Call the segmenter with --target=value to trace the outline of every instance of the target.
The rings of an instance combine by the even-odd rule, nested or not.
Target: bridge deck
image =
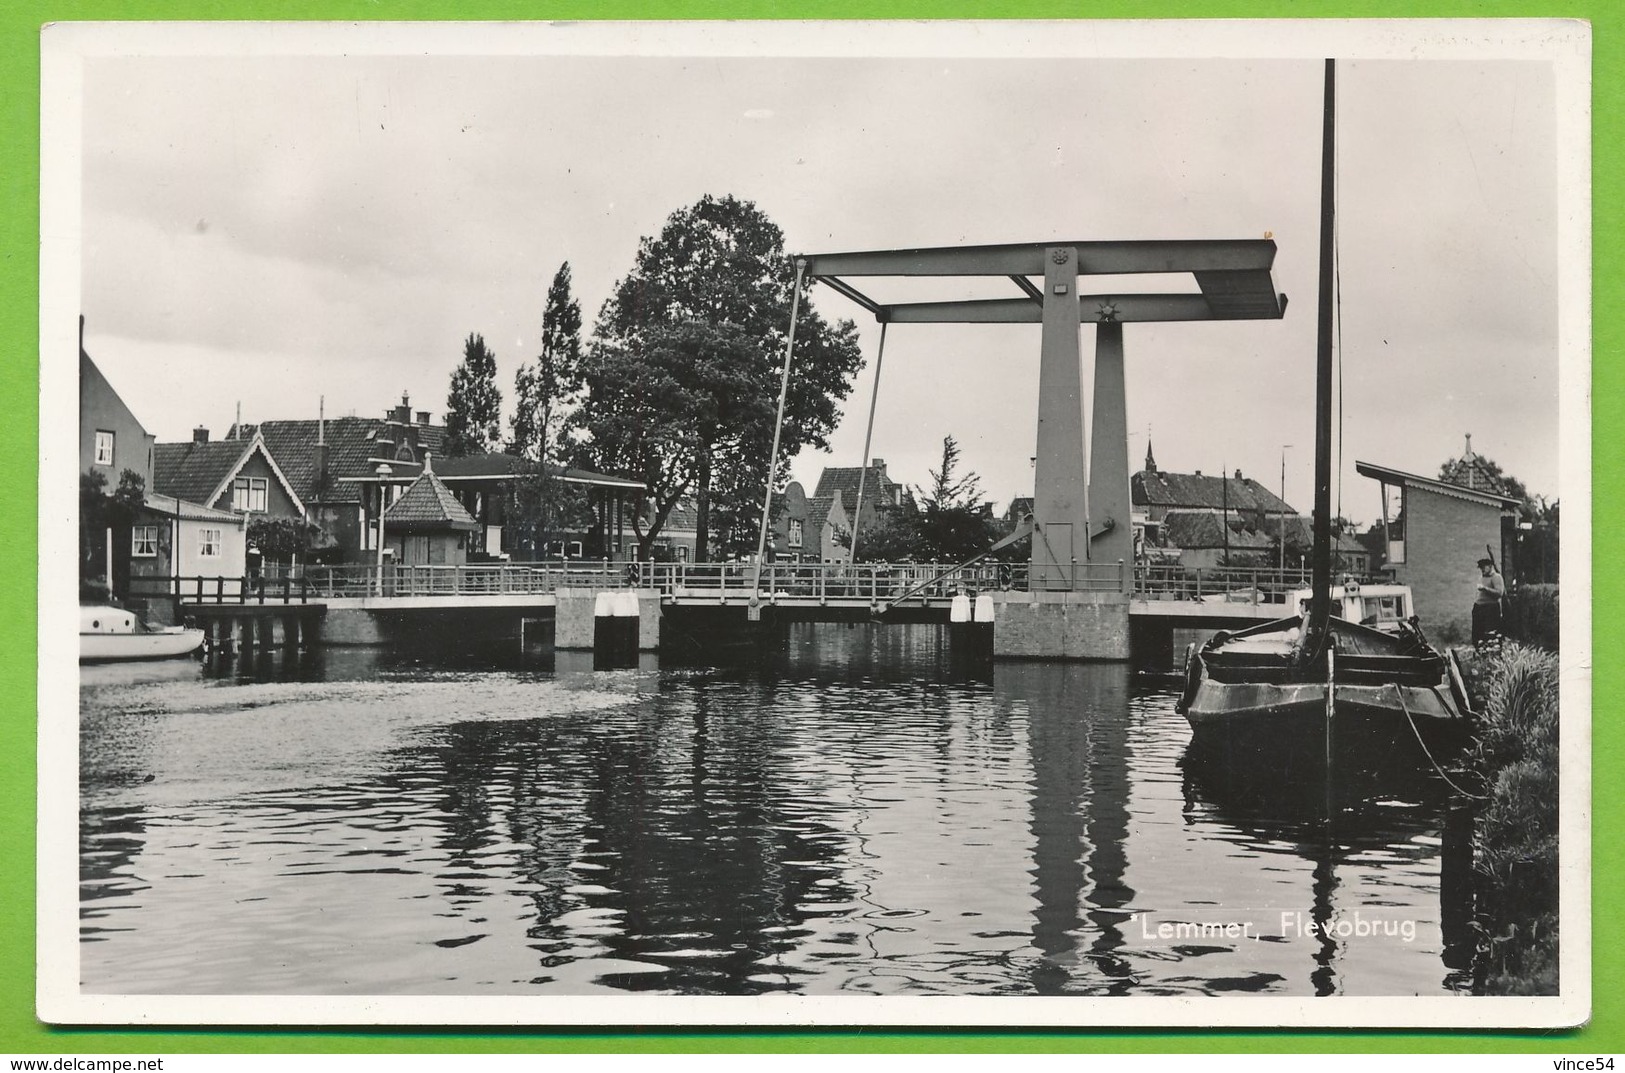
[[[297,607],[384,610],[552,608],[561,589],[658,591],[663,605],[675,607],[746,607],[753,600],[811,617],[822,608],[839,617],[885,609],[946,617],[954,597],[992,591],[1023,592],[1027,590],[1026,564],[985,563],[968,569],[932,564],[856,564],[772,563],[758,577],[754,564],[612,563],[569,562],[446,566],[361,566],[311,567],[295,578],[202,578],[158,579],[161,589],[137,595],[177,597],[187,608]],[[1131,615],[1186,619],[1268,620],[1289,614],[1288,594],[1309,584],[1304,572],[1261,569],[1193,569],[1080,564],[1072,584],[1084,591],[1129,593]]]

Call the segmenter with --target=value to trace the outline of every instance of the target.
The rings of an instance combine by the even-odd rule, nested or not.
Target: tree
[[[581,394],[581,311],[571,292],[571,268],[567,261],[559,267],[548,290],[543,314],[541,349],[534,363],[520,365],[515,378],[515,411],[511,424],[510,451],[523,460],[508,497],[509,516],[524,533],[534,552],[544,551],[561,529],[591,524],[588,499],[579,487],[557,480],[551,468],[562,464],[571,446],[566,431]]]
[[[486,345],[481,335],[472,332],[465,342],[463,362],[453,371],[447,403],[444,446],[448,456],[459,456],[495,450],[499,442],[501,394],[496,385],[495,355]]]
[[[749,455],[755,449],[765,456],[774,415],[773,400],[758,389],[763,365],[770,364],[735,325],[717,327],[693,321],[645,331],[629,344],[596,343],[583,369],[591,403],[594,444],[603,452],[600,463],[637,476],[650,491],[651,517],[634,519],[634,529],[645,556],[676,505],[692,492],[696,500],[697,560],[707,559],[710,498],[715,460]]]
[[[582,367],[586,395],[577,423],[588,441],[588,457],[596,468],[639,475],[649,488],[651,515],[637,527],[640,544],[646,553],[682,495],[695,496],[698,560],[711,557],[713,493],[723,489],[725,545],[739,539],[749,500],[759,504],[769,480],[777,487],[787,477],[788,461],[804,446],[825,447],[861,359],[852,322],[826,323],[802,294],[777,472],[768,472],[774,415],[795,279],[794,265],[784,252],[782,232],[752,202],[708,196],[672,214],[658,236],[643,238],[632,271],[619,281],[600,312]]]
[[[516,409],[511,424],[511,450],[516,456],[545,463],[556,462],[561,456],[561,434],[565,420],[578,400],[581,383],[581,311],[571,292],[571,268],[567,261],[557,271],[548,290],[543,316],[541,351],[534,363],[522,364],[516,373],[515,390]]]
[[[93,469],[80,474],[80,576],[82,581],[105,577],[108,531],[113,533],[114,547],[129,548],[129,531],[145,499],[145,481],[142,475],[130,469],[123,469],[115,492],[107,493],[107,478],[101,471]],[[115,565],[115,569],[128,569],[127,554]],[[116,580],[106,577],[105,582],[111,592]]]
[[[266,561],[290,563],[295,555],[307,561],[312,546],[321,531],[320,527],[303,519],[284,517],[270,517],[260,516],[250,521],[246,533],[248,543],[257,548]]]
[[[933,481],[929,491],[918,491],[921,509],[915,523],[917,535],[916,556],[924,560],[944,562],[962,562],[988,551],[998,538],[996,524],[982,499],[979,477],[973,472],[960,476],[956,474],[962,452],[952,435],[944,438],[941,458],[938,469],[928,471]]]

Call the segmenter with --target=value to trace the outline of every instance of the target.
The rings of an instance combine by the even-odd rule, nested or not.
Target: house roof
[[[833,494],[820,496],[816,495],[808,498],[808,518],[821,524],[828,520],[835,502],[842,498],[839,492]]]
[[[300,498],[330,503],[361,501],[361,486],[354,478],[374,478],[378,461],[388,461],[398,474],[410,478],[420,472],[419,462],[394,459],[396,449],[391,441],[379,442],[378,434],[388,426],[381,418],[342,417],[322,421],[311,419],[267,421],[233,430],[262,436],[272,457],[276,458]],[[329,480],[326,489],[319,489],[317,455],[319,428],[327,446]],[[431,431],[425,425],[420,431]]]
[[[508,479],[524,472],[535,464],[511,454],[501,453],[485,453],[455,457],[442,458],[435,455],[432,464],[436,473],[445,480],[464,481]],[[550,464],[542,468],[548,476],[565,482],[601,487],[643,491],[646,487],[638,481],[571,467],[562,467]]]
[[[830,496],[838,492],[844,495],[846,501],[857,503],[860,478],[863,485],[863,498],[866,503],[889,505],[893,498],[892,492],[897,491],[899,501],[912,502],[912,496],[903,485],[884,476],[884,467],[824,467],[813,493],[814,497]]]
[[[1132,503],[1137,506],[1161,506],[1169,508],[1199,508],[1262,511],[1268,513],[1297,513],[1290,505],[1252,478],[1171,473],[1162,471],[1143,470],[1131,476]]]
[[[1234,516],[1230,519],[1228,539],[1222,527],[1221,516],[1204,510],[1169,510],[1162,522],[1165,543],[1170,546],[1193,549],[1227,547],[1239,551],[1255,550],[1274,546],[1267,526],[1263,531],[1250,531]]]
[[[240,465],[250,444],[239,441],[225,441],[198,443],[189,441],[181,443],[158,443],[154,445],[153,491],[159,494],[196,503],[204,503],[211,499],[213,491]]]
[[[1516,508],[1520,501],[1516,498],[1502,494],[1499,490],[1476,489],[1356,460],[1356,472],[1386,484],[1404,487],[1418,487],[1451,497],[1494,506],[1504,510]]]
[[[205,505],[154,492],[146,495],[143,502],[144,509],[166,517],[179,517],[186,520],[216,521],[239,524],[246,520],[246,515],[236,512],[219,510]]]
[[[153,490],[157,493],[200,504],[211,504],[219,499],[250,457],[257,453],[263,456],[272,472],[294,501],[296,508],[303,510],[302,495],[293,485],[265,442],[258,435],[245,439],[204,442],[189,441],[180,443],[154,444]]]
[[[480,527],[446,485],[432,472],[425,472],[418,477],[384,513],[384,523],[387,528],[402,529],[451,529],[476,530]]]

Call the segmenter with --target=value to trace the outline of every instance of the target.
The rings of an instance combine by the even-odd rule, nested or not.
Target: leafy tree
[[[638,475],[650,489],[650,513],[636,528],[642,550],[650,548],[679,500],[692,492],[696,504],[697,559],[711,557],[712,493],[723,490],[725,546],[739,539],[749,499],[758,503],[769,480],[777,487],[786,477],[788,461],[804,446],[825,447],[862,358],[850,320],[830,326],[802,296],[777,473],[768,473],[780,368],[790,316],[796,269],[784,252],[782,231],[751,202],[709,196],[672,214],[658,236],[643,238],[632,271],[619,281],[600,312],[582,367],[587,400],[579,412],[588,463],[596,468]]]
[[[250,521],[246,533],[248,542],[258,549],[265,560],[286,563],[291,562],[295,555],[306,561],[312,546],[321,532],[320,527],[302,519],[286,517],[270,517],[260,516]]]
[[[520,463],[507,498],[506,509],[509,524],[520,533],[519,543],[522,548],[527,544],[532,555],[537,559],[550,558],[549,547],[567,532],[580,532],[591,528],[596,521],[587,491],[582,486],[560,480],[544,470],[541,462],[524,459]]]
[[[956,473],[962,452],[952,435],[944,438],[941,460],[938,469],[928,471],[933,481],[929,490],[920,492],[921,509],[915,523],[917,535],[916,554],[919,559],[946,562],[961,562],[988,551],[998,538],[997,526],[982,499],[979,477],[973,472],[960,476]]]
[[[534,363],[520,365],[515,378],[516,409],[511,422],[510,452],[525,460],[509,493],[507,507],[512,520],[538,557],[546,557],[546,549],[563,530],[587,527],[592,524],[590,505],[583,489],[557,479],[551,468],[562,464],[571,447],[566,431],[581,394],[581,311],[571,292],[571,268],[567,261],[559,267],[548,290],[543,315],[541,350]]]
[[[499,442],[501,394],[496,385],[496,367],[494,354],[479,334],[471,333],[465,342],[464,359],[451,376],[445,423],[445,450],[450,457],[494,451]]]
[[[771,363],[734,324],[717,327],[692,320],[672,327],[646,330],[627,345],[595,344],[585,365],[587,389],[592,400],[594,442],[616,469],[637,475],[650,490],[651,517],[633,519],[641,553],[646,555],[674,507],[692,491],[696,503],[697,548],[708,549],[710,495],[716,459],[742,457],[755,449],[765,456],[774,416],[774,400],[758,390],[762,368]]]
[[[129,531],[145,499],[145,481],[142,475],[130,469],[123,469],[117,488],[109,495],[106,474],[93,469],[80,474],[80,580],[104,577],[106,572],[107,534],[112,530],[115,547],[129,547]],[[128,557],[116,557],[115,570],[128,568]],[[116,579],[107,578],[106,583],[111,587]]]
[[[914,562],[921,542],[918,523],[921,516],[892,510],[877,512],[876,518],[861,527],[861,540],[855,562]],[[850,549],[851,535],[849,531],[842,537],[837,537],[837,543]]]
[[[541,351],[534,363],[522,364],[516,373],[515,392],[516,407],[511,426],[511,451],[519,457],[549,463],[559,460],[564,418],[574,409],[581,385],[581,310],[571,293],[571,268],[567,261],[558,269],[548,290],[543,318]]]

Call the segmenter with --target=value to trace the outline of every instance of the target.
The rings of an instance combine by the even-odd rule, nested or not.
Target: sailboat
[[[1284,749],[1292,743],[1324,743],[1327,764],[1340,751],[1366,745],[1381,750],[1413,737],[1432,755],[1461,747],[1468,740],[1470,724],[1465,686],[1453,656],[1442,655],[1427,642],[1415,618],[1381,630],[1331,615],[1331,525],[1332,358],[1335,260],[1334,200],[1335,65],[1326,60],[1320,267],[1312,591],[1306,611],[1236,632],[1217,634],[1203,646],[1186,650],[1185,689],[1175,708],[1190,722],[1198,744],[1249,742],[1257,750]]]

